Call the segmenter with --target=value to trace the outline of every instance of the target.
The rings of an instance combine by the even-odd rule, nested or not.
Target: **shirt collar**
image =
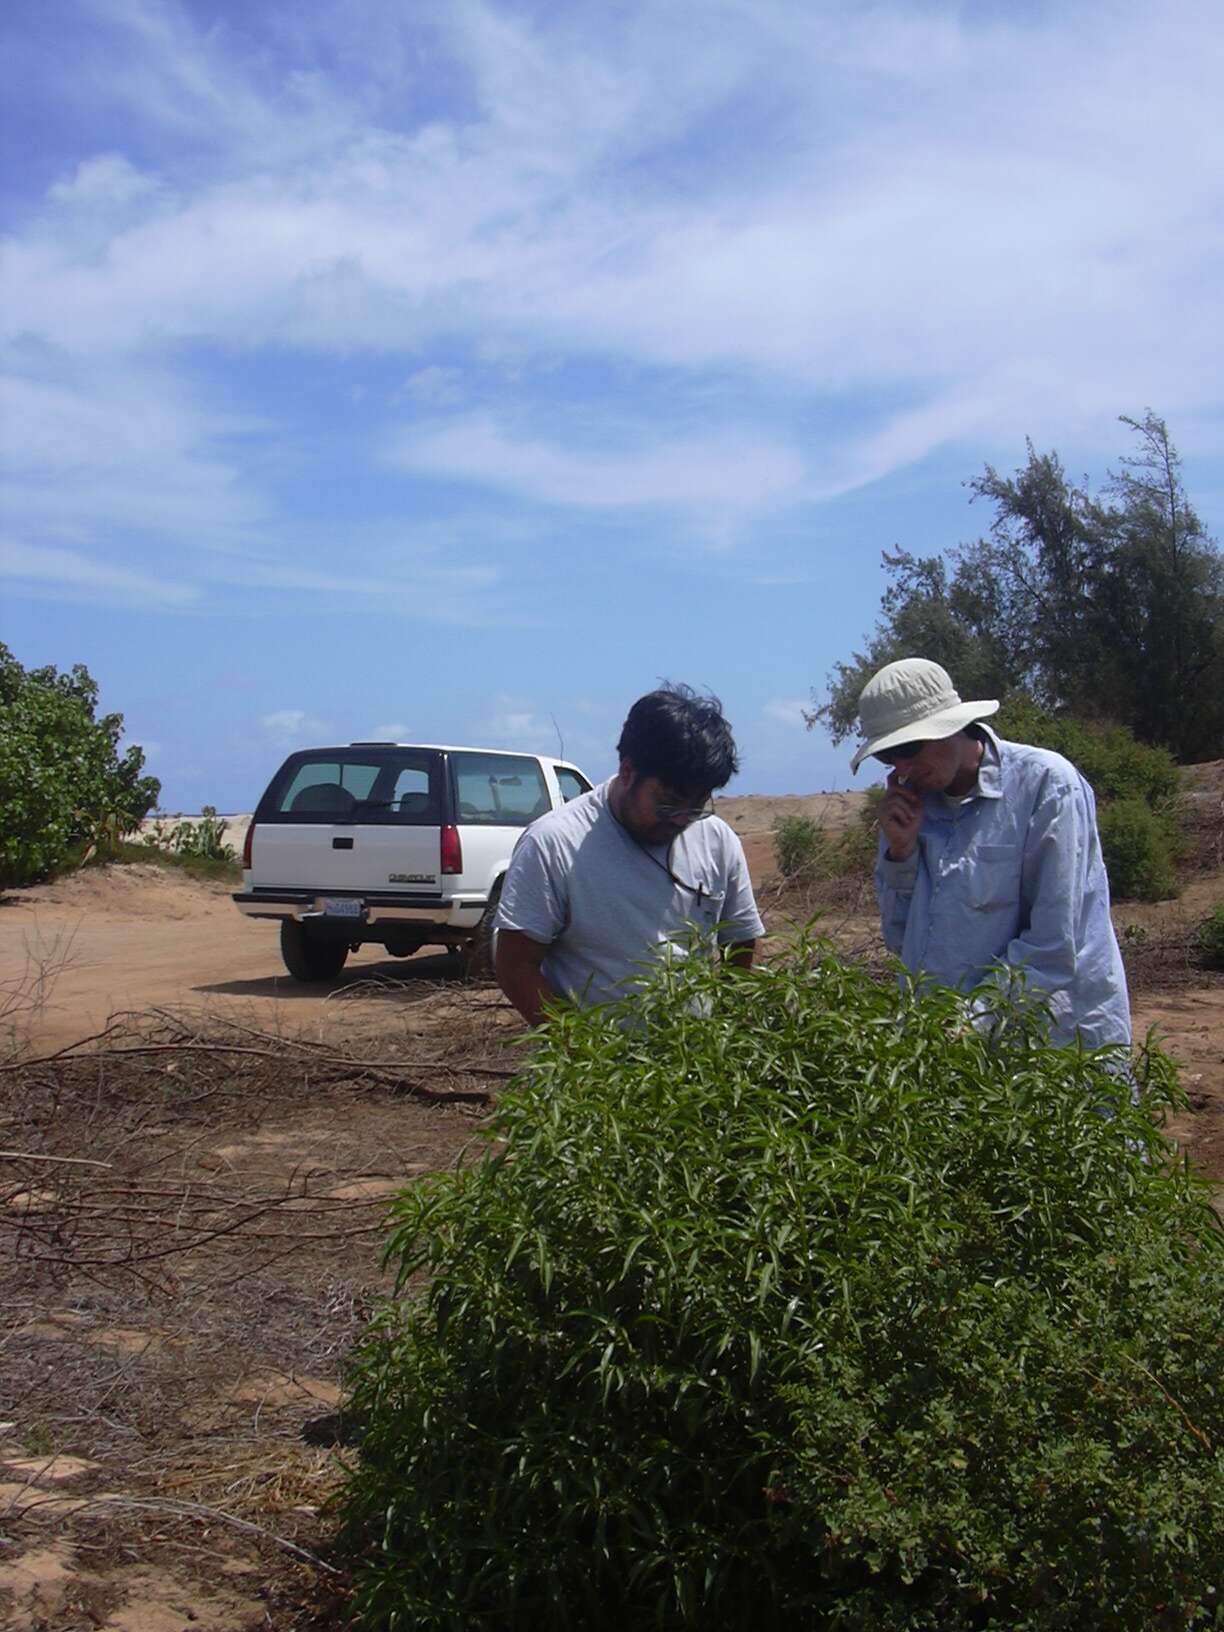
[[[955,821],[966,808],[980,798],[997,799],[1003,797],[1000,744],[998,738],[986,727],[975,721],[983,733],[983,752],[974,786],[965,795],[955,796],[944,793],[929,796],[934,813]]]
[[[1003,794],[1000,740],[991,729],[980,721],[975,723],[978,730],[982,732],[984,739],[984,752],[979,768],[976,791],[977,795],[987,798],[1001,798]]]

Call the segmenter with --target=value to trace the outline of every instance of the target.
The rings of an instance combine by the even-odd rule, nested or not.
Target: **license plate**
[[[351,898],[321,898],[320,909],[325,916],[343,918],[359,919],[362,914],[362,904],[359,899]]]

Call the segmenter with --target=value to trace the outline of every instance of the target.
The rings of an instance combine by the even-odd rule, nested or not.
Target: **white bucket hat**
[[[880,751],[912,741],[940,739],[951,736],[971,722],[994,714],[1000,706],[998,700],[962,702],[946,670],[934,661],[918,658],[906,658],[887,665],[874,675],[859,696],[860,727],[867,740],[856,751],[851,761],[851,770],[856,773],[863,760]]]

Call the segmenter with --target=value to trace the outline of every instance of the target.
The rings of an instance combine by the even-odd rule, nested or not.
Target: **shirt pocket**
[[[1015,911],[1019,908],[1022,846],[1014,844],[978,845],[967,857],[966,900],[972,909],[979,912],[995,912],[1010,908]]]
[[[695,897],[693,903],[692,920],[700,925],[704,933],[712,933],[717,925],[723,920],[725,907],[725,892],[712,894],[703,890],[700,897]]]

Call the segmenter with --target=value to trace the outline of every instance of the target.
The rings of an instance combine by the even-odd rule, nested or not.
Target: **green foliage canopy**
[[[65,674],[50,666],[27,671],[0,643],[0,884],[11,885],[28,882],[61,865],[75,844],[88,844],[133,830],[156,803],[161,788],[157,779],[141,775],[145,759],[140,747],[130,746],[121,756],[118,746],[123,727],[122,714],[109,714],[96,719],[97,686],[85,667],[78,664]]]
[[[483,1163],[417,1183],[397,1201],[390,1250],[401,1292],[374,1321],[360,1353],[351,1401],[367,1425],[341,1501],[342,1543],[357,1571],[356,1622],[370,1628],[818,1628],[1024,1632],[1211,1625],[1224,1565],[1224,1253],[1205,1191],[1097,1057],[1042,1046],[1040,1017],[1017,1009],[994,1047],[965,1023],[965,999],[878,982],[805,944],[791,958],[735,976],[684,959],[640,997],[632,1030],[599,1011],[560,1010],[488,1130],[497,1143]],[[1145,1071],[1151,1107],[1175,1096],[1170,1066],[1153,1055]]]
[[[1027,463],[1007,478],[990,466],[968,484],[973,497],[994,507],[989,535],[940,557],[920,558],[901,550],[883,556],[889,578],[878,626],[863,650],[834,665],[824,701],[815,698],[808,724],[823,722],[839,743],[855,731],[858,695],[874,671],[899,657],[921,655],[943,663],[965,698],[1027,693],[1045,710],[1122,723],[1143,741],[1163,744],[1181,761],[1215,757],[1224,750],[1224,560],[1184,494],[1180,459],[1163,420],[1149,410],[1142,419],[1121,419],[1137,438],[1138,452],[1123,459],[1098,496],[1069,481],[1056,453],[1038,453],[1029,442]]]

